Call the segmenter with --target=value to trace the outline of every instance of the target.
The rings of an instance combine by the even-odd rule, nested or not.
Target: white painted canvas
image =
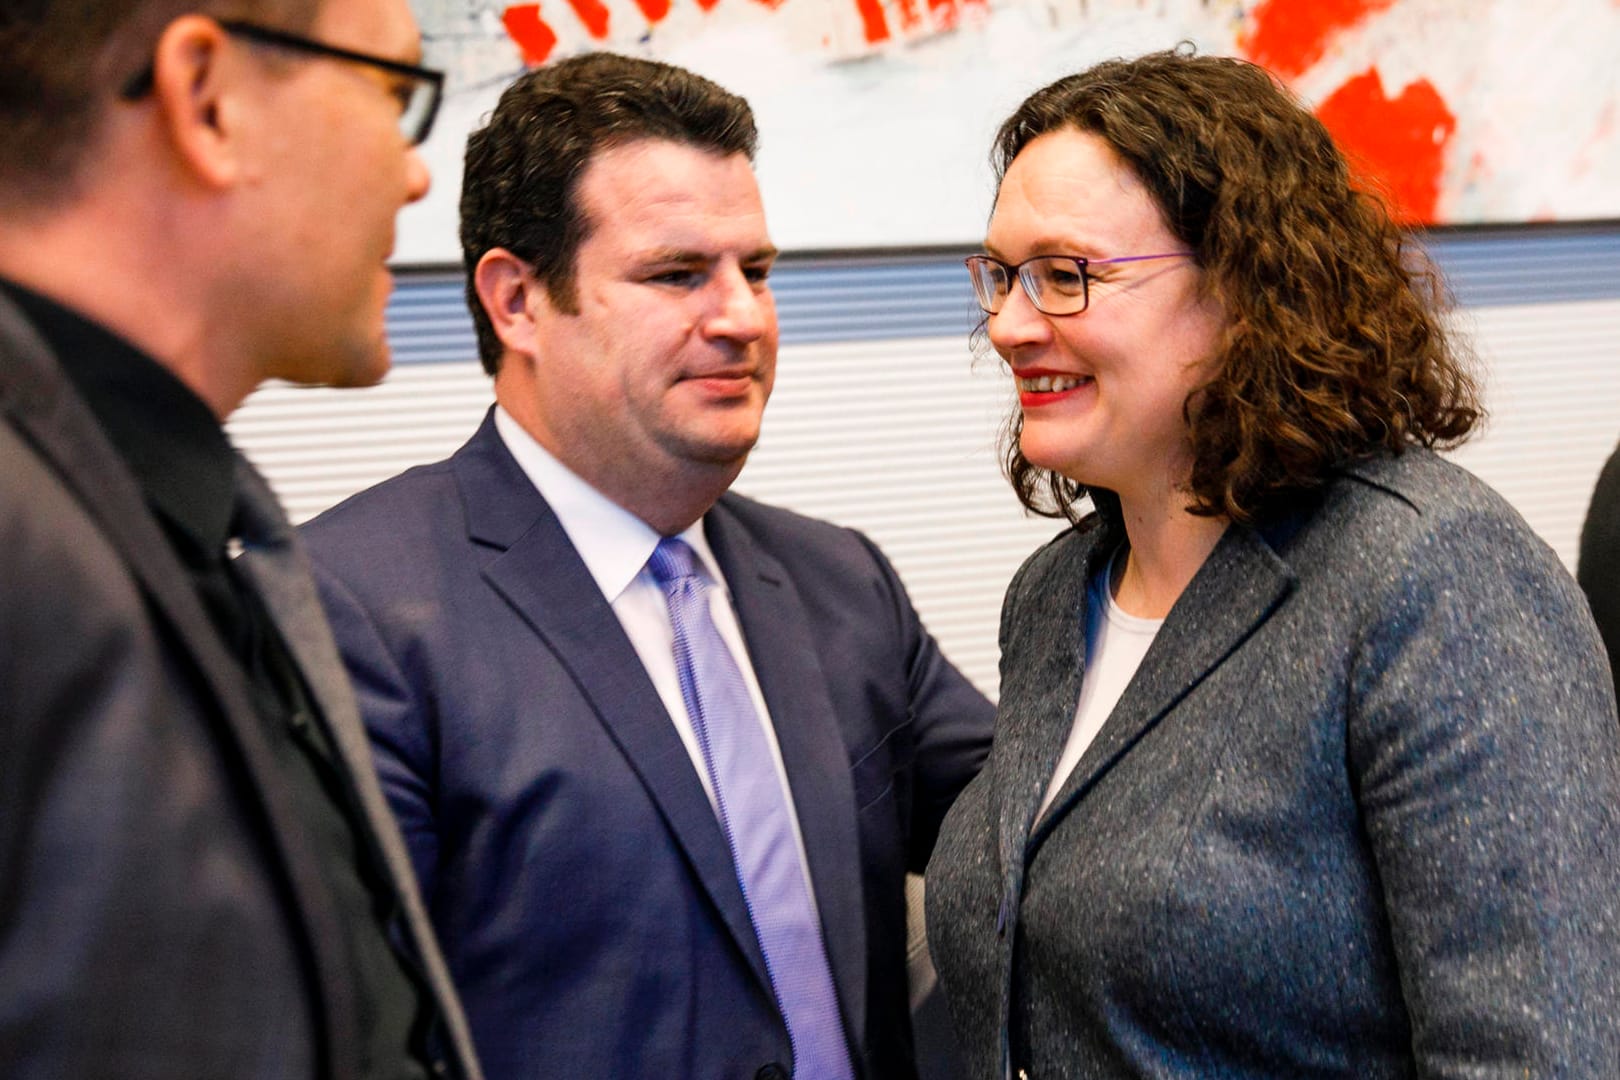
[[[453,263],[462,145],[506,84],[529,64],[604,48],[683,64],[746,96],[755,108],[762,136],[758,167],[775,241],[787,251],[973,245],[981,234],[993,191],[986,155],[995,127],[1033,88],[1099,60],[1193,42],[1201,52],[1244,56],[1265,64],[1300,94],[1412,220],[1453,223],[1620,219],[1620,0],[1262,0],[581,0],[500,3],[493,0],[413,0],[432,62],[450,71],[450,90],[438,129],[424,148],[435,177],[432,193],[402,217],[397,262]]]

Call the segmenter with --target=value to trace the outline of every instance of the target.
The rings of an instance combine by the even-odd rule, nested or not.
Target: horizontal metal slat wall
[[[1460,305],[1467,307],[1549,303],[1620,298],[1620,223],[1464,230],[1435,234],[1427,245],[1444,271]]]
[[[783,329],[778,381],[760,445],[737,486],[752,495],[866,530],[896,562],[923,616],[959,665],[988,692],[996,686],[996,630],[1001,592],[1022,557],[1057,530],[1056,523],[1024,516],[999,477],[993,446],[1010,393],[993,362],[973,362],[966,342],[976,316],[956,251],[897,256],[804,256],[784,260],[772,279]],[[1620,433],[1620,225],[1580,229],[1500,230],[1442,234],[1429,241],[1463,307],[1457,324],[1474,337],[1484,364],[1492,424],[1455,456],[1500,489],[1570,564],[1591,484]],[[265,469],[297,521],[405,467],[444,456],[468,436],[492,397],[479,367],[457,272],[403,273],[388,315],[397,368],[382,387],[361,391],[305,390],[273,385],[257,393],[231,422],[232,437]]]
[[[1599,469],[1620,438],[1620,300],[1505,305],[1469,309],[1458,318],[1473,334],[1482,357],[1488,418],[1482,434],[1450,455],[1501,491],[1573,571],[1576,562],[1580,528]]]

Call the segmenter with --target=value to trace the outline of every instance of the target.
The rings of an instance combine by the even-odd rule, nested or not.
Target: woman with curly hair
[[[1464,439],[1481,416],[1473,382],[1439,315],[1439,279],[1374,197],[1360,191],[1325,129],[1259,67],[1180,51],[1105,63],[1036,91],[1001,128],[993,157],[999,183],[984,253],[968,260],[988,339],[1017,382],[1007,470],[1024,505],[1072,523],[1014,576],[1003,609],[1000,717],[990,760],[947,817],[929,869],[928,924],[935,959],[973,1077],[1203,1077],[1620,1076],[1620,729],[1600,643],[1578,590],[1552,553],[1495,492],[1433,451]]]

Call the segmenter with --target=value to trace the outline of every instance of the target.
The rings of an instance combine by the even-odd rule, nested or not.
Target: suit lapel
[[[266,843],[291,889],[316,975],[311,984],[326,1026],[324,1071],[339,1076],[355,1074],[356,1018],[349,1007],[348,974],[338,959],[347,954],[313,854],[303,843],[304,829],[285,793],[283,783],[249,700],[242,668],[229,654],[134,479],[85,404],[73,393],[47,348],[13,306],[0,295],[0,405],[77,498],[138,583],[158,619],[172,630],[205,691],[219,706],[213,718],[250,779],[251,797],[268,822]]]
[[[329,626],[320,607],[308,561],[278,502],[256,470],[238,453],[235,476],[239,524],[245,539],[252,538],[240,558],[239,568],[248,576],[296,663],[324,719],[337,754],[342,759],[353,792],[379,848],[403,908],[406,928],[441,1006],[451,1038],[470,1078],[478,1077],[470,1034],[420,898],[408,854],[381,790],[353,692]]]
[[[782,754],[814,886],[828,956],[848,1032],[862,1032],[866,1013],[867,949],[854,788],[848,751],[819,661],[815,638],[799,591],[778,560],[749,535],[722,501],[706,517],[705,532],[726,579]]]
[[[457,478],[468,513],[470,539],[500,552],[484,567],[484,578],[519,613],[566,668],[658,808],[701,885],[767,994],[771,985],[727,843],[685,747],[622,627],[558,520],[500,440],[491,420],[487,421],[454,460]]]
[[[1173,607],[1137,671],[1108,718],[1030,837],[1031,850],[1044,840],[1058,820],[1162,718],[1215,669],[1273,613],[1294,584],[1292,572],[1261,535],[1251,528],[1233,525],[1226,533]]]
[[[237,568],[246,572],[297,664],[311,692],[331,726],[335,745],[347,767],[358,777],[371,772],[371,758],[347,679],[316,595],[308,562],[285,516],[259,473],[238,453],[235,472],[237,520],[245,546]]]

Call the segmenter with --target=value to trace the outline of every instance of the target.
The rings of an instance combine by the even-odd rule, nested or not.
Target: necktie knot
[[[679,584],[684,579],[698,579],[696,555],[692,548],[684,541],[677,537],[663,537],[646,563],[656,582],[665,587]]]

